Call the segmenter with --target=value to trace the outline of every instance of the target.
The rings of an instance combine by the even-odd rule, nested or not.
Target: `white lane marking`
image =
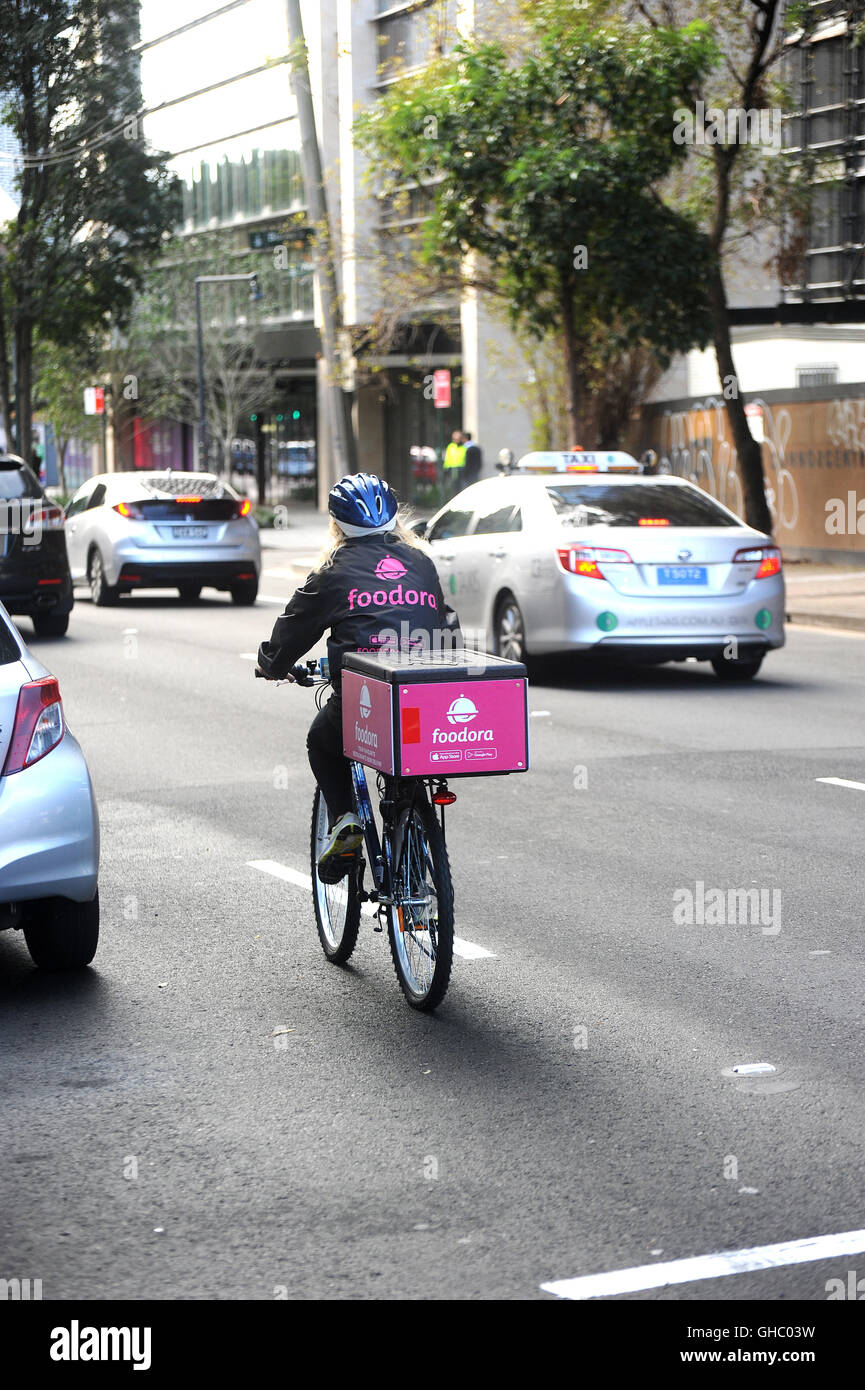
[[[530,717],[551,717],[551,712],[547,710],[531,710],[530,713]]]
[[[240,659],[251,661],[258,661],[257,653],[241,653],[239,655]]]
[[[542,1289],[562,1298],[581,1300],[627,1293],[791,1265],[865,1252],[865,1229],[735,1251],[719,1252],[707,1255],[541,1284]]]
[[[858,640],[865,640],[865,631],[842,627],[833,626],[829,623],[821,625],[798,621],[793,622],[789,623],[798,633],[805,632],[830,637],[852,638]]]
[[[248,866],[267,873],[308,891],[312,891],[312,881],[310,876],[276,862],[277,861],[247,861]],[[496,958],[494,953],[480,946],[457,937],[454,937],[454,954],[466,959]],[[378,908],[375,903],[368,902],[363,904],[361,910],[364,916],[377,916]]]
[[[276,596],[259,593],[256,601],[259,603],[276,604],[284,608],[289,601],[290,596]]]
[[[455,936],[454,939],[454,953],[462,958],[470,960],[474,959],[491,958],[496,958],[494,953],[482,947]]]
[[[825,949],[818,950],[813,950],[809,951],[809,956],[822,956],[832,954],[831,950]]]
[[[722,1070],[722,1075],[756,1075],[773,1073],[777,1070],[774,1065],[766,1062],[759,1062],[755,1063],[737,1064]]]
[[[814,779],[818,782],[828,784],[841,786],[865,791],[865,783],[833,777]]]

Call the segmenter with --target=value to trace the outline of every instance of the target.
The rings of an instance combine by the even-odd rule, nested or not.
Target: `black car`
[[[66,547],[64,514],[44,493],[36,476],[22,458],[0,453],[0,600],[11,615],[25,614],[31,618],[37,636],[61,636],[66,633],[73,602],[73,590]]]

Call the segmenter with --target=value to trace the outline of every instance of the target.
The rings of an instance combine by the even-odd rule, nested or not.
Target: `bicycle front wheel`
[[[454,926],[453,890],[448,856],[442,831],[431,805],[425,800],[399,811],[394,842],[398,855],[394,876],[396,904],[389,909],[389,937],[395,972],[406,1000],[415,1010],[430,1011],[442,1001],[448,988],[453,960]]]
[[[318,860],[328,838],[328,818],[327,807],[320,788],[316,788],[313,805],[311,829],[311,871],[314,907],[318,933],[325,956],[335,964],[341,964],[349,959],[357,942],[361,912],[360,892],[354,868],[345,878],[334,884],[322,882],[318,873]]]

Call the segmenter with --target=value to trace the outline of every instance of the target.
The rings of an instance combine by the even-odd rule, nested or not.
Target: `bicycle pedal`
[[[339,882],[350,873],[356,863],[356,857],[353,851],[343,855],[333,855],[325,865],[318,865],[317,871],[320,881],[330,886]]]

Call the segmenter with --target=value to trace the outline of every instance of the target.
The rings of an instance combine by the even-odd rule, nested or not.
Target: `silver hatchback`
[[[92,960],[98,942],[99,906],[98,896],[99,826],[96,803],[87,766],[80,747],[66,726],[58,681],[27,649],[4,608],[0,604],[0,929],[21,928],[35,964],[53,969],[85,966]]]
[[[109,473],[92,477],[75,493],[66,510],[66,539],[73,582],[88,582],[94,603],[101,606],[114,603],[121,595],[145,588],[176,588],[183,599],[197,599],[204,585],[229,591],[235,604],[254,604],[257,595],[261,563],[259,534],[250,503],[213,474],[166,471]]]
[[[696,486],[676,478],[641,475],[635,461],[629,472],[574,465],[485,480],[463,491],[433,517],[425,531],[446,593],[459,614],[462,625],[490,650],[516,660],[547,653],[592,650],[617,653],[651,663],[695,658],[710,661],[720,679],[746,680],[756,674],[767,651],[784,645],[785,594],[780,552],[769,536],[754,530]]]

